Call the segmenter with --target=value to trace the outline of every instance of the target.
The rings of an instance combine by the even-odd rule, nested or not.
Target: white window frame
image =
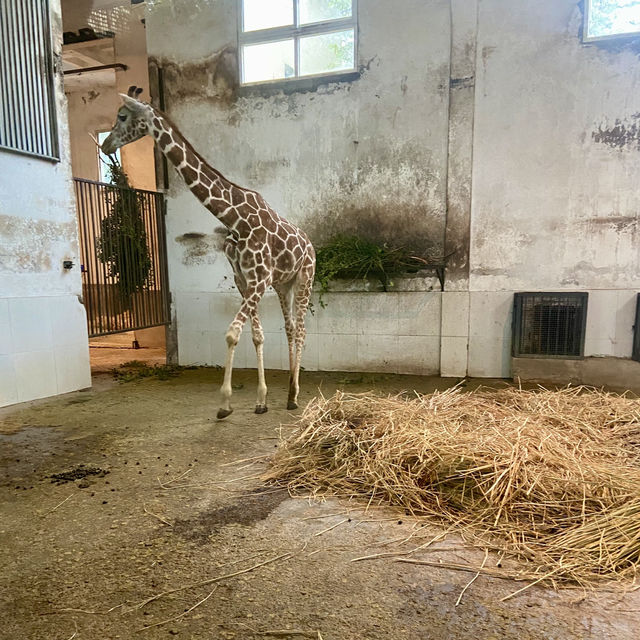
[[[243,18],[243,10],[244,0],[238,0],[238,53],[240,81],[241,86],[250,86],[288,82],[343,75],[357,71],[358,65],[358,31],[357,8],[358,0],[352,0],[352,16],[303,25],[299,24],[299,0],[293,0],[293,25],[269,28],[247,32],[244,31]],[[304,75],[299,75],[300,45],[300,39],[306,36],[326,34],[348,30],[353,28],[354,34],[354,66],[350,68],[324,72],[318,74]],[[282,41],[294,40],[294,75],[286,78],[249,82],[244,82],[244,46]]]
[[[592,0],[585,0],[584,5],[585,3],[583,30],[583,42],[594,42],[625,38],[640,38],[640,30],[622,33],[611,34],[602,36],[589,36],[589,24]]]

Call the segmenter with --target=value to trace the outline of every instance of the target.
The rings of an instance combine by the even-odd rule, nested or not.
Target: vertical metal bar
[[[51,35],[49,25],[49,12],[47,9],[46,14],[43,10],[41,17],[41,34],[42,54],[40,67],[42,75],[42,80],[41,93],[43,101],[44,123],[44,130],[43,143],[47,155],[52,156],[54,152],[52,146],[53,138],[54,106],[53,102],[52,83],[53,75],[52,58]],[[46,2],[41,5],[44,8]]]
[[[13,16],[15,12],[14,0],[7,0],[4,16],[5,18],[5,30],[3,37],[7,43],[6,60],[6,67],[8,83],[7,91],[9,100],[10,110],[9,146],[19,149],[18,128],[17,121],[18,103],[16,94],[13,88],[16,82],[15,72],[16,66],[16,57],[14,48],[11,45],[14,37],[15,31],[13,23]]]
[[[87,215],[91,225],[92,242],[95,248],[93,252],[94,271],[95,275],[94,281],[94,285],[96,296],[96,328],[98,333],[103,333],[105,329],[103,321],[106,299],[104,295],[106,291],[106,280],[104,270],[104,265],[100,259],[97,250],[99,241],[101,237],[99,221],[100,221],[102,193],[101,189],[93,185],[89,189],[89,184],[86,183],[91,205]]]
[[[33,14],[34,7],[32,2],[27,2],[25,20],[29,29],[28,37],[23,37],[24,49],[24,57],[27,62],[25,72],[25,76],[28,112],[30,117],[29,129],[30,133],[30,148],[35,151],[36,143],[35,129],[33,121],[36,110],[36,91],[37,83],[34,77],[34,40],[33,27],[34,19]]]
[[[145,231],[145,239],[146,251],[145,262],[148,262],[149,269],[146,274],[146,278],[142,287],[146,305],[146,312],[145,325],[151,326],[153,322],[153,302],[152,297],[153,293],[150,284],[153,271],[152,246],[152,236],[149,221],[148,194],[145,192],[140,194],[141,207],[142,211],[142,219]],[[141,276],[145,274],[140,264]]]
[[[34,11],[34,17],[33,32],[34,36],[35,52],[33,68],[38,82],[37,101],[37,112],[34,116],[34,126],[37,130],[38,142],[38,146],[37,153],[44,153],[44,140],[46,140],[46,134],[47,126],[45,105],[43,104],[44,98],[42,87],[43,83],[46,79],[44,76],[43,59],[46,55],[42,36],[44,29],[42,22],[41,8]]]
[[[89,327],[89,335],[95,332],[95,308],[91,283],[93,275],[93,268],[88,259],[92,253],[89,247],[89,236],[87,226],[87,215],[84,189],[85,185],[80,181],[76,180],[76,192],[77,194],[76,201],[78,209],[78,216],[85,241],[86,263],[85,261],[87,292],[85,306],[87,310],[87,314]]]
[[[54,77],[55,71],[53,63],[53,52],[52,33],[50,21],[50,13],[48,0],[44,0],[42,4],[44,11],[44,30],[43,37],[46,47],[45,67],[46,73],[44,86],[48,97],[47,102],[49,117],[49,125],[47,129],[49,154],[52,157],[59,157],[59,150],[57,120],[57,111],[55,99],[54,82]]]
[[[17,0],[15,7],[14,20],[14,31],[13,40],[15,48],[16,58],[16,64],[15,68],[16,78],[14,88],[19,104],[19,112],[15,115],[19,115],[20,127],[20,140],[21,148],[31,151],[33,151],[32,147],[29,141],[31,128],[27,121],[30,115],[28,104],[28,99],[26,93],[26,54],[24,44],[31,34],[27,32],[23,14],[25,0]]]
[[[118,311],[122,309],[122,303],[118,290],[116,276],[109,274],[109,265],[104,259],[101,263],[101,276],[103,284],[105,319],[104,332],[120,329]],[[111,225],[103,225],[104,222],[113,211],[117,203],[117,197],[118,191],[117,187],[100,186],[99,209],[97,213],[98,227],[98,237],[111,248],[118,240]]]
[[[170,323],[170,283],[168,273],[168,254],[166,236],[166,201],[164,195],[156,194],[157,206],[156,216],[158,227],[158,249],[161,262],[162,294],[162,298],[164,310],[164,322]]]
[[[0,6],[0,78],[3,80],[0,83],[0,106],[2,119],[0,121],[0,145],[10,146],[9,138],[10,132],[9,127],[11,110],[9,104],[9,89],[10,85],[9,78],[8,62],[9,48],[9,40],[7,34],[7,20],[8,4],[1,3]]]

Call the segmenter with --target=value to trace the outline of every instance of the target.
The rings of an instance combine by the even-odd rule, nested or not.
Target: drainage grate
[[[638,293],[637,296],[636,315],[634,329],[634,337],[632,357],[635,361],[640,361],[640,293]]]
[[[555,293],[541,292],[539,293],[515,293],[514,298],[513,337],[513,357],[524,356],[578,358],[583,356],[588,293]]]

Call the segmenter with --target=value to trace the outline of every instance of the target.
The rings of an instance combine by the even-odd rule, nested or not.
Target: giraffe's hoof
[[[294,410],[298,408],[298,404],[297,403],[292,401],[288,401],[287,408],[289,410]]]
[[[229,416],[233,411],[233,409],[226,409],[220,408],[218,411],[217,415],[217,419],[223,419]]]
[[[258,414],[263,414],[267,412],[269,410],[268,409],[266,405],[257,405],[255,409],[255,413]]]

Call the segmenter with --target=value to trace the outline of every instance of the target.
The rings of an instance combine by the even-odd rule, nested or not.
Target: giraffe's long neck
[[[151,133],[161,151],[176,168],[189,188],[208,210],[212,212],[228,229],[235,230],[243,220],[243,206],[246,202],[246,192],[230,182],[203,159],[164,114],[157,109],[153,109]]]

